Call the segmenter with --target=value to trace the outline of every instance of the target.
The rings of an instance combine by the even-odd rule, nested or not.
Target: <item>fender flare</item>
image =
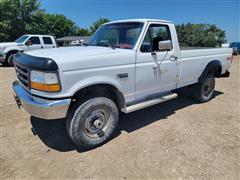
[[[7,54],[12,51],[14,51],[23,52],[24,50],[17,46],[12,46],[14,47],[7,47],[4,51],[5,54]]]
[[[80,89],[76,92],[75,93],[72,97],[76,97],[74,99],[79,95],[79,93],[83,92],[84,89],[93,88],[95,88],[99,86],[99,88],[104,88],[100,90],[104,90],[102,91],[112,93],[115,94],[110,98],[111,99],[113,100],[119,108],[119,109],[123,109],[125,106],[125,100],[124,96],[120,90],[116,88],[117,87],[109,83],[97,83],[95,84],[94,84],[86,86],[85,87]],[[113,97],[117,97],[116,98],[112,98]],[[115,102],[114,99],[117,100]]]
[[[5,54],[6,54],[6,62],[8,58],[11,54],[16,54],[20,52],[24,52],[22,51],[24,50],[20,49],[16,48],[18,49],[13,48],[9,49]]]
[[[198,82],[202,82],[208,74],[209,72],[210,74],[210,72],[214,74],[215,77],[219,77],[221,76],[222,66],[220,61],[218,60],[214,60],[210,62],[209,62],[202,73],[198,79]]]
[[[71,96],[73,96],[77,93],[83,89],[84,89],[91,86],[98,85],[108,85],[112,87],[115,91],[120,101],[121,107],[122,108],[124,107],[125,103],[125,97],[122,89],[120,84],[116,81],[115,80],[108,77],[100,76],[95,76],[87,78],[81,80],[72,87],[70,91],[71,92]]]

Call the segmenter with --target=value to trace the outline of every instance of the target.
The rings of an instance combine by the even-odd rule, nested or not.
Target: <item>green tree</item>
[[[74,22],[67,18],[63,15],[53,14],[49,14],[40,9],[40,4],[38,0],[0,0],[0,41],[12,41],[16,39],[20,36],[24,34],[47,34],[52,35],[56,37],[60,37],[72,35],[77,35],[79,29]]]
[[[176,28],[178,35],[180,46],[187,47],[220,47],[222,43],[225,43],[226,41],[225,36],[225,32],[219,28],[215,25],[207,24],[194,24],[189,23],[185,24],[177,25]]]
[[[90,33],[89,29],[85,28],[78,28],[77,32],[76,30],[76,35],[79,36],[89,36],[90,34]]]
[[[0,0],[0,30],[1,28],[0,35],[0,41],[7,40],[7,41],[11,41],[17,38],[26,32],[26,26],[32,23],[32,15],[36,13],[41,12],[40,8],[40,4],[38,0]]]
[[[37,21],[32,21],[37,23],[28,30],[35,33],[40,32],[42,32],[41,33],[55,36],[57,38],[65,36],[72,36],[76,34],[78,30],[78,28],[75,24],[74,22],[67,18],[63,15],[53,14],[41,13],[38,15],[36,15],[35,20]]]
[[[90,34],[92,34],[103,24],[109,22],[109,19],[104,18],[100,18],[100,19],[93,23],[90,27]]]

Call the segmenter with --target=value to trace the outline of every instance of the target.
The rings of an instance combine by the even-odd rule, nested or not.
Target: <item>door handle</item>
[[[154,71],[155,70],[157,69],[157,65],[155,65],[152,67]]]
[[[178,57],[174,55],[170,56],[170,61],[177,61]]]

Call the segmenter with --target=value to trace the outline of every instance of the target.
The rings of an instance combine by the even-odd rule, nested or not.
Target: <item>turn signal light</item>
[[[32,82],[31,80],[31,88],[36,90],[48,92],[59,92],[60,90],[60,85],[58,84],[44,84],[36,82]]]

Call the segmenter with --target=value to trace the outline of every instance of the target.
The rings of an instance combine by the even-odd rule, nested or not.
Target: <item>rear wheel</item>
[[[114,133],[118,124],[119,114],[118,109],[114,102],[107,98],[101,97],[97,97],[88,100],[83,103],[76,103],[69,112],[66,124],[68,133],[70,137],[77,146],[82,149],[90,149],[102,145],[110,139]]]
[[[203,82],[200,82],[193,87],[192,91],[194,99],[195,99],[200,102],[206,102],[210,100],[212,98],[215,86],[215,79],[213,74],[208,74],[204,80]]]

